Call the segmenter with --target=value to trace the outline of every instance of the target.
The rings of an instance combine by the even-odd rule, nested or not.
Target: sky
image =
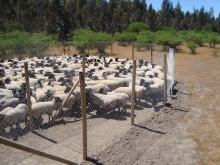
[[[220,0],[179,0],[181,7],[181,8],[184,13],[187,11],[189,11],[191,13],[193,12],[193,8],[200,10],[202,6],[204,7],[205,11],[209,12],[210,8],[212,7],[214,10],[214,17],[217,18],[220,12]],[[151,3],[153,7],[156,11],[161,9],[161,5],[163,0],[146,0],[147,6],[148,8],[150,3]],[[177,4],[178,0],[169,0],[173,3],[173,7],[175,8]]]

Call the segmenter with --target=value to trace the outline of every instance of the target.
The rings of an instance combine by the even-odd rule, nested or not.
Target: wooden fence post
[[[89,43],[87,41],[87,53],[89,56]]]
[[[132,69],[133,69],[132,78],[132,95],[131,100],[132,98],[131,103],[131,125],[134,125],[134,113],[136,96],[135,88],[136,80],[136,60],[133,60],[133,64]]]
[[[86,101],[85,86],[85,74],[83,72],[79,72],[80,86],[81,103],[82,113],[82,125],[83,131],[82,129],[83,139],[83,159],[84,161],[87,157],[87,126],[86,111]]]
[[[28,114],[30,127],[30,131],[32,132],[34,131],[33,120],[33,116],[31,107],[32,105],[31,106],[30,91],[29,78],[28,67],[28,63],[26,62],[24,63],[25,69],[25,75],[26,85],[27,101]]]
[[[132,60],[134,60],[134,42],[132,42]]]
[[[153,54],[152,43],[150,46],[150,50],[151,60],[151,64],[153,64]]]
[[[10,54],[12,59],[13,59],[12,50],[12,44],[10,44]]]
[[[164,103],[163,101],[164,107],[166,105],[167,101],[167,54],[164,54]]]
[[[85,75],[85,55],[82,55],[82,71]]]
[[[64,56],[66,51],[65,46],[65,42],[63,42],[63,46]]]
[[[36,48],[37,58],[39,55],[39,43],[38,42]]]
[[[60,157],[50,154],[47,153],[36,149],[32,147],[28,146],[25,145],[8,139],[0,136],[0,144],[1,144],[15,148],[26,152],[41,156],[45,158],[46,158],[56,161],[67,164],[72,165],[77,165],[78,163],[65,159],[61,157]]]
[[[113,43],[111,43],[111,57],[113,54]]]

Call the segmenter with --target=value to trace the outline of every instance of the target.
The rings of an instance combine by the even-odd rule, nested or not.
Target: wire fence
[[[58,161],[62,158],[61,162],[69,161],[70,163],[79,162],[89,156],[95,155],[100,152],[113,143],[115,138],[123,136],[129,130],[131,125],[140,123],[150,118],[155,111],[159,111],[166,103],[167,98],[172,90],[172,85],[174,78],[175,52],[170,48],[167,56],[168,47],[152,45],[142,45],[137,48],[140,50],[135,50],[135,43],[108,43],[105,50],[110,53],[99,54],[95,53],[91,48],[94,43],[86,45],[87,54],[78,55],[72,52],[73,47],[70,45],[67,51],[67,45],[62,43],[62,49],[59,50],[61,54],[52,55],[41,53],[34,56],[16,58],[5,60],[1,60],[0,101],[0,135],[5,138],[0,141],[5,145],[10,144],[9,139],[36,150],[35,154],[40,152],[48,158]],[[11,152],[10,155],[16,163],[20,163],[26,160],[31,161],[33,156],[22,156],[22,158],[16,158],[20,156]],[[6,152],[0,156],[8,156]],[[44,162],[44,159],[40,159],[38,160]],[[35,47],[39,49],[39,45]],[[38,53],[42,51],[36,50]],[[13,144],[14,147],[20,149]]]

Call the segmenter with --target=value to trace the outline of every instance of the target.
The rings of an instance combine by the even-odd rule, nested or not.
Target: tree
[[[184,14],[182,10],[181,11],[181,6],[179,0],[174,10],[175,17],[174,20],[174,28],[177,30],[181,30],[182,29],[181,26],[181,22],[182,22],[184,18]]]
[[[156,16],[156,12],[153,8],[152,4],[150,4],[148,8],[147,15],[147,24],[149,25],[150,29],[150,30],[155,31],[156,29],[156,18],[157,20]]]
[[[172,26],[172,23],[174,18],[174,14],[173,3],[169,0],[163,0],[161,7],[161,12],[162,26]]]

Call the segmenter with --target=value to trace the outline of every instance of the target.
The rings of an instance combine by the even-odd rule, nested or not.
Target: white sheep
[[[128,87],[120,87],[112,91],[112,92],[117,93],[126,93],[129,97],[130,101],[131,100],[132,92],[132,87],[130,86]],[[135,84],[135,89],[136,97],[139,101],[140,99],[140,98],[146,94],[146,88],[142,86],[136,85]]]
[[[103,93],[101,92],[105,93],[110,91],[109,87],[103,84],[99,83],[100,84],[90,85],[85,87],[85,89],[89,90],[94,93],[101,93],[99,92]]]
[[[39,119],[42,115],[43,114],[48,114],[49,120],[47,121],[51,122],[50,117],[52,117],[53,110],[57,110],[61,107],[62,103],[62,100],[58,97],[54,97],[52,101],[40,102],[33,104],[32,105],[31,109],[32,107],[33,116],[35,119]]]
[[[12,126],[16,124],[16,127],[19,128],[20,128],[20,127],[19,123],[25,121],[26,125],[27,123],[27,105],[25,104],[18,104],[17,106],[13,108],[14,107],[9,107],[5,108],[3,112],[1,114],[0,128],[4,128],[10,126]]]
[[[36,92],[35,93],[37,102],[51,101],[52,100],[54,96],[54,92],[49,90],[45,92],[38,84],[36,87]]]
[[[125,102],[129,100],[129,96],[127,94],[121,93],[123,94],[110,93],[106,95],[101,94],[97,93],[91,93],[90,96],[91,101],[91,105],[94,105],[99,107],[99,110],[98,108],[97,113],[100,113],[100,111],[107,110],[115,110],[115,108],[118,108],[120,111],[120,106],[123,106],[123,109],[126,110],[125,103]]]
[[[19,99],[17,98],[11,98],[7,99],[0,99],[0,110],[1,112],[4,108],[9,107],[16,107],[19,103]]]

